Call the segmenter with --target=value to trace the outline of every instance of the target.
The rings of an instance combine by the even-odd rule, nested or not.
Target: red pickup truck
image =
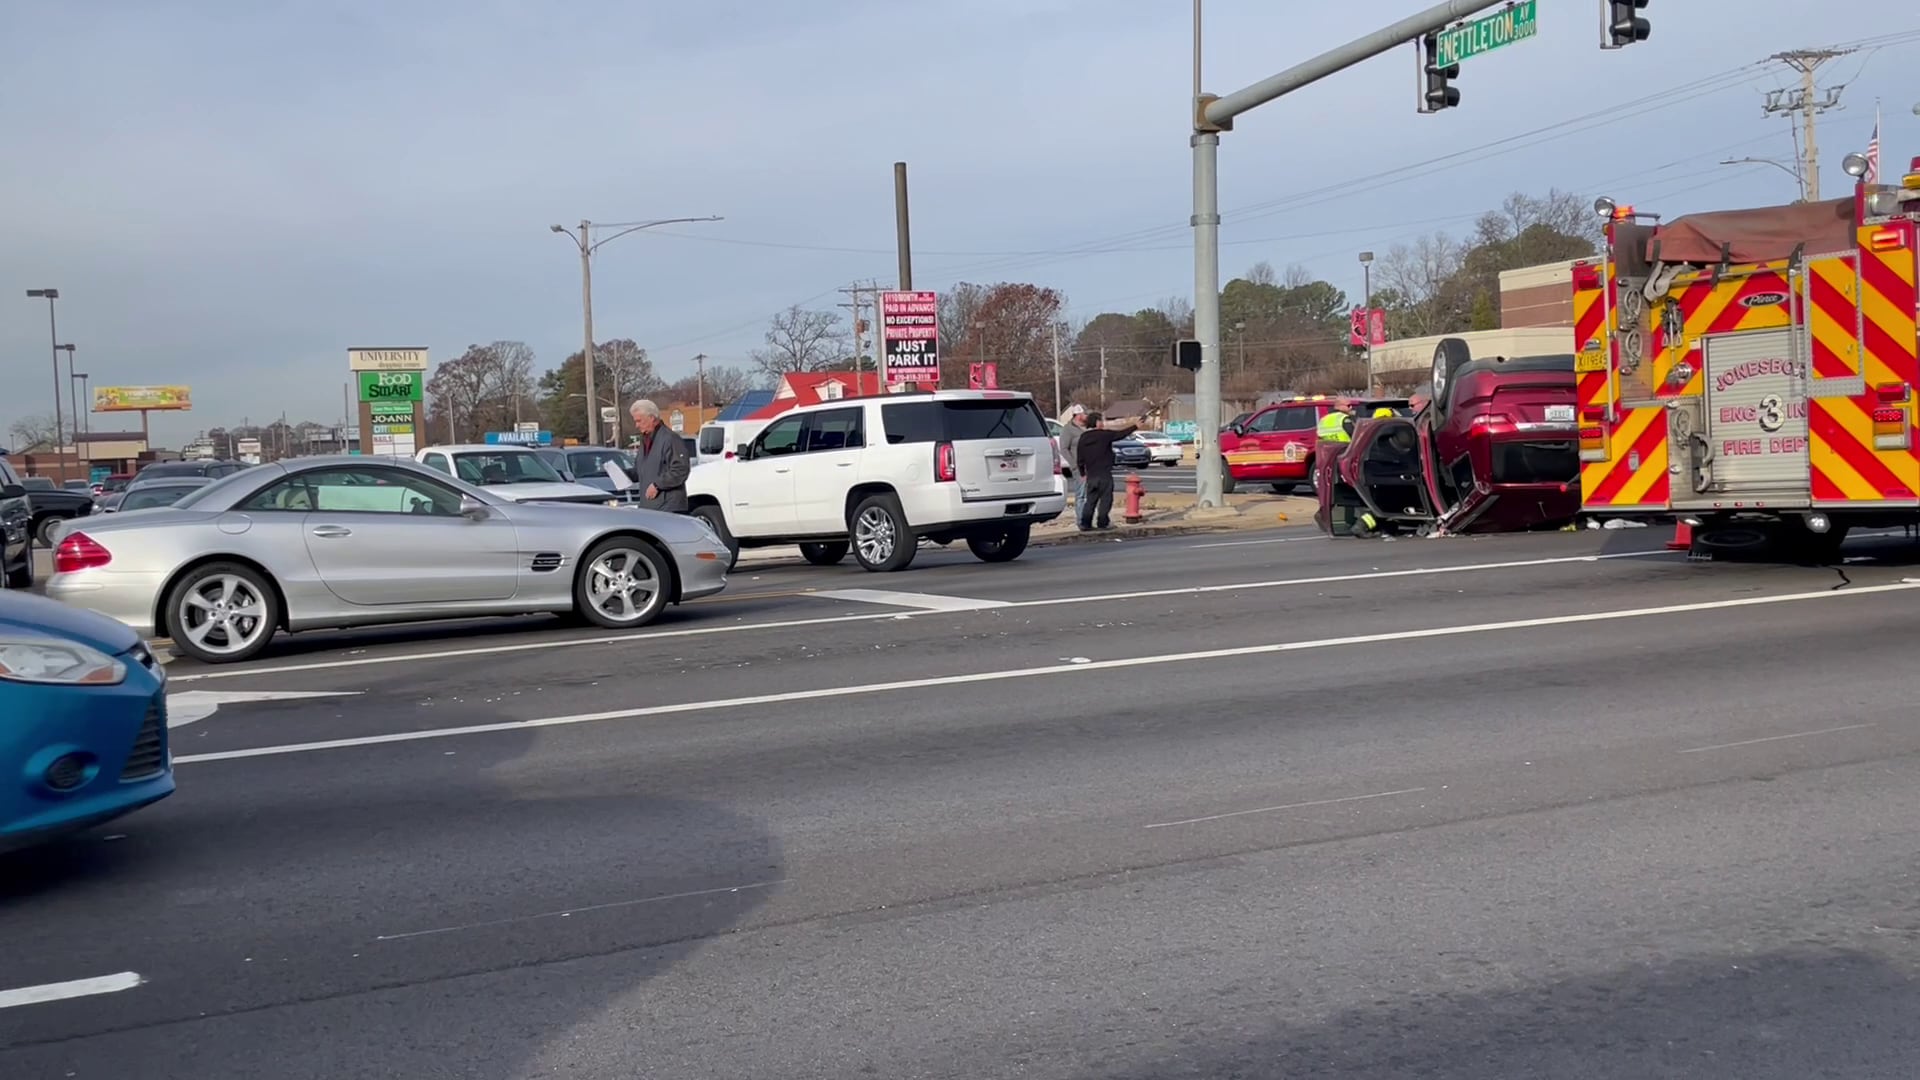
[[[1403,416],[1411,414],[1410,402],[1404,398],[1372,398],[1319,395],[1294,397],[1276,401],[1235,422],[1220,434],[1224,465],[1224,490],[1230,494],[1242,483],[1269,483],[1275,492],[1284,494],[1302,487],[1312,491],[1316,483],[1317,428],[1322,417],[1331,409],[1348,404],[1356,418],[1367,418],[1384,406]]]

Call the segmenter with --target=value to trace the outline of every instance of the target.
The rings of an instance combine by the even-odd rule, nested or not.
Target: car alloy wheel
[[[589,557],[582,579],[582,588],[589,618],[603,626],[615,627],[637,625],[651,620],[665,602],[667,587],[663,569],[638,540],[615,540],[596,549]]]
[[[35,529],[36,538],[43,547],[52,548],[56,546],[55,535],[62,523],[63,519],[56,517],[50,516],[43,519]]]
[[[248,658],[260,651],[275,632],[274,594],[252,572],[229,563],[211,567],[176,586],[170,606],[172,616],[168,629],[178,647],[206,662],[230,662]]]
[[[908,531],[898,500],[890,494],[869,496],[854,511],[850,533],[855,557],[864,569],[873,572],[889,572],[901,570],[911,563],[918,550],[919,540]]]
[[[864,509],[856,524],[855,540],[864,561],[877,564],[886,562],[892,557],[899,541],[898,531],[892,518],[883,507],[875,505]]]

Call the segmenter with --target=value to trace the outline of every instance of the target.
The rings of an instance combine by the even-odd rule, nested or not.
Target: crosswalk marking
[[[919,609],[927,611],[953,612],[975,610],[1007,606],[1005,601],[977,599],[930,594],[856,588],[818,591],[808,595],[830,599]]]

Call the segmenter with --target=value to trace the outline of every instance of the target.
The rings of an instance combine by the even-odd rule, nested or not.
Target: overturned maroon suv
[[[1573,354],[1475,359],[1465,341],[1448,337],[1436,347],[1430,388],[1417,395],[1418,409],[1412,417],[1360,418],[1354,424],[1349,445],[1326,444],[1317,456],[1319,507],[1315,521],[1331,535],[1366,535],[1378,533],[1480,533],[1562,527],[1574,520],[1580,508],[1576,379]]]

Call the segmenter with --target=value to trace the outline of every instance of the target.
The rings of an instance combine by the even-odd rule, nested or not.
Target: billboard
[[[93,388],[93,412],[174,411],[187,411],[191,409],[190,387],[177,385],[158,386],[106,386]]]
[[[352,348],[348,349],[349,369],[356,372],[381,371],[425,371],[429,366],[428,348],[424,347],[391,347],[387,348]]]
[[[922,383],[938,385],[940,379],[937,293],[930,291],[886,291],[879,294],[880,333],[882,364],[888,386]]]

